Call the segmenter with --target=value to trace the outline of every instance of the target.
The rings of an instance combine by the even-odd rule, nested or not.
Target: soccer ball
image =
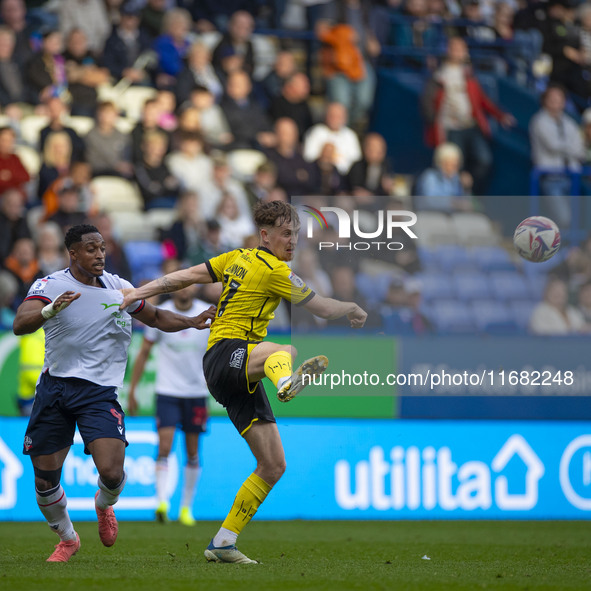
[[[526,260],[533,262],[542,262],[548,260],[559,250],[561,243],[560,231],[554,221],[546,217],[540,216],[533,216],[525,219],[516,228],[513,239],[514,245],[519,255]]]

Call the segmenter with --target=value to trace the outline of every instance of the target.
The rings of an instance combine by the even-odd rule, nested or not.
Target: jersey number
[[[217,314],[218,318],[222,316],[229,302],[235,295],[241,284],[233,278],[229,284],[229,289],[227,295],[221,303]],[[229,279],[229,275],[224,275],[224,283],[228,283]]]

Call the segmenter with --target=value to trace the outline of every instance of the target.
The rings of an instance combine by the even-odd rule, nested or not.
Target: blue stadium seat
[[[515,300],[508,302],[508,305],[511,316],[516,325],[523,331],[527,331],[531,315],[536,304],[530,300]]]
[[[474,333],[476,327],[471,309],[464,304],[454,300],[441,300],[439,301],[434,301],[430,311],[430,318],[439,332],[446,333]]]
[[[503,302],[496,300],[475,300],[470,304],[477,328],[481,332],[492,334],[515,334],[519,332],[519,327],[513,318],[507,305]]]
[[[508,252],[504,248],[493,246],[472,247],[471,252],[472,259],[481,271],[515,271],[515,265],[509,256]]]
[[[455,292],[450,275],[439,272],[426,272],[417,274],[415,278],[420,282],[421,288],[421,293],[424,300],[428,301],[440,299],[453,299],[455,296]]]
[[[422,266],[424,270],[434,269],[438,269],[438,249],[435,247],[417,246],[417,254]]]
[[[528,284],[524,276],[516,272],[501,271],[490,274],[490,282],[493,294],[498,300],[503,301],[519,299],[527,299],[531,296]]]
[[[456,292],[459,299],[463,301],[467,301],[475,299],[483,299],[491,297],[491,286],[489,280],[488,275],[478,271],[472,272],[458,272],[453,275],[453,279]]]
[[[132,271],[133,280],[136,282],[140,280],[153,278],[162,274],[160,268],[164,258],[162,247],[160,243],[156,241],[129,241],[124,244],[124,250]]]
[[[452,245],[448,244],[438,247],[437,257],[440,270],[447,272],[468,268],[472,268],[474,264],[469,252],[465,247],[457,245]]]
[[[386,296],[392,276],[388,273],[384,273],[376,275],[372,275],[362,272],[361,272],[356,275],[356,285],[358,290],[369,303],[374,303],[383,301]]]
[[[544,293],[548,280],[548,276],[544,273],[535,273],[527,276],[526,279],[528,285],[529,295],[533,300],[538,301],[542,300]]]

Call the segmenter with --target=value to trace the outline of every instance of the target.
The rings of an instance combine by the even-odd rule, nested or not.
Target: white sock
[[[39,508],[46,519],[50,528],[56,532],[62,541],[71,540],[76,539],[76,533],[67,510],[67,499],[64,490],[60,483],[50,491],[38,491],[36,488],[36,497]]]
[[[122,480],[114,489],[110,489],[104,484],[99,476],[97,483],[99,488],[99,493],[95,501],[95,505],[100,509],[104,510],[110,506],[116,504],[123,489],[127,478],[125,471]]]
[[[168,502],[168,458],[157,458],[155,469],[156,492],[158,503],[163,502]]]
[[[234,532],[223,527],[221,527],[216,535],[213,540],[213,545],[218,548],[235,544],[238,536],[238,534]]]
[[[284,376],[286,377],[279,378],[277,384],[277,390],[280,390],[283,385],[289,380],[291,380],[291,376]]]
[[[181,504],[181,507],[192,507],[197,485],[201,472],[201,468],[195,462],[194,464],[190,459],[184,469],[184,479]]]

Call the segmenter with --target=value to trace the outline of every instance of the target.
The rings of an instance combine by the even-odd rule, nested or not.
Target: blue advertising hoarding
[[[259,519],[588,519],[591,515],[591,424],[584,422],[454,421],[413,421],[318,419],[282,419],[278,423],[286,451],[287,472],[256,515]],[[203,470],[193,509],[197,519],[223,519],[239,486],[256,465],[245,443],[228,420],[215,417],[202,441],[201,457]],[[29,460],[20,454],[26,422],[23,418],[0,419],[0,520],[41,520],[35,501],[32,467]],[[127,486],[115,510],[120,520],[152,520],[155,508],[154,465],[156,442],[153,420],[128,418]],[[83,453],[81,442],[75,443],[64,466],[62,478],[73,520],[94,519],[93,499],[96,488],[96,472],[90,458]],[[172,517],[179,503],[183,460],[171,459]],[[180,447],[178,439],[174,447],[179,454]]]

